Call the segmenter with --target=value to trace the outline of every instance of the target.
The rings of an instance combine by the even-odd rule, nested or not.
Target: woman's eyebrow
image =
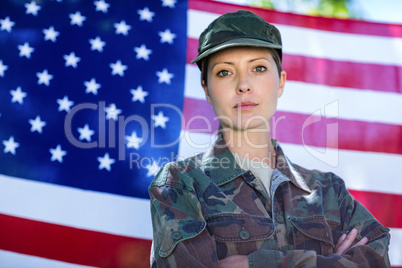
[[[258,60],[262,60],[260,59],[264,60],[269,61],[269,59],[265,57],[257,57],[259,58],[252,59],[248,62],[253,62]]]
[[[232,62],[228,62],[224,61],[226,62],[217,62],[212,65],[211,69],[213,69],[216,65],[221,64],[236,65]]]

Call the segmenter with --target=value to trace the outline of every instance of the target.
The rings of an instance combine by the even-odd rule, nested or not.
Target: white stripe
[[[88,268],[93,266],[87,266],[69,263],[54,260],[27,255],[8,251],[0,250],[0,268]]]
[[[338,175],[345,181],[347,188],[356,190],[380,192],[386,193],[401,194],[402,182],[399,178],[400,168],[402,161],[402,155],[378,153],[370,153],[357,151],[328,149],[283,143],[280,143],[283,150],[292,162],[309,169],[316,169],[327,172],[332,172]],[[216,138],[214,135],[186,131],[182,131],[183,138],[180,143],[179,148],[179,152],[180,158],[185,158],[203,152],[212,145]]]
[[[69,263],[43,258],[1,250],[0,251],[0,268],[9,268],[13,267],[24,268],[88,268],[93,266],[87,266]],[[392,266],[402,266],[402,257],[399,246],[402,241],[402,229],[396,228],[391,228],[390,235],[391,233],[391,240],[389,250],[389,254]]]
[[[394,38],[377,36],[331,32],[283,25],[278,25],[282,38],[284,53],[302,55],[320,58],[324,58],[343,61],[352,61],[368,63],[373,63],[389,65],[402,65],[402,38]]]
[[[401,195],[402,183],[398,176],[402,160],[402,155],[381,153],[355,151],[349,150],[341,150],[329,149],[284,143],[280,144],[291,161],[304,167],[310,169],[315,169],[332,172],[338,175],[345,181],[347,188],[356,190],[389,193]],[[332,167],[331,163],[336,163],[338,159],[338,165]]]
[[[351,61],[402,66],[402,38],[396,38],[356,34],[340,33],[311,29],[299,27],[275,24],[281,32],[283,43],[283,53],[302,55],[314,57],[345,61]],[[202,32],[213,20],[220,15],[208,12],[193,10],[188,10],[188,28],[187,32],[189,37],[197,39]]]
[[[102,194],[98,194],[88,191],[83,191],[68,187],[56,186],[0,175],[0,213],[3,213],[43,221],[92,230],[143,238],[152,239],[151,223],[148,200],[130,200],[131,198],[121,198]],[[4,251],[0,251],[0,268],[5,267],[51,267],[64,268],[85,267],[76,265]],[[402,261],[399,246],[402,242],[402,229],[393,228],[391,232],[391,242],[390,255],[392,265],[402,265]],[[211,135],[190,133],[197,144],[213,142],[215,138]],[[196,150],[182,142],[180,148],[180,156],[189,156]],[[283,144],[288,155],[292,153],[288,145]],[[393,180],[395,189],[401,189],[400,185],[395,185],[399,180]],[[381,192],[381,187],[377,179],[376,190]],[[359,172],[364,170],[357,165]],[[121,222],[128,223],[128,228]],[[379,170],[387,171],[380,166]],[[354,179],[346,183],[353,183]],[[206,151],[200,148],[199,152]],[[390,160],[385,158],[384,162]],[[385,173],[383,177],[388,177]],[[113,213],[109,211],[112,208]],[[7,265],[11,263],[13,266]]]
[[[402,229],[398,228],[390,228],[390,233],[391,237],[389,250],[389,254],[391,265],[392,266],[402,266],[402,256],[401,252],[402,238]]]
[[[323,110],[323,108],[336,102],[338,107],[331,112],[326,114],[327,117],[336,117],[351,120],[357,120],[402,125],[402,94],[381,92],[368,90],[357,90],[313,84],[292,81],[288,81],[285,86],[284,93],[278,102],[277,110],[308,114],[312,114],[318,110]]]
[[[184,96],[197,99],[206,100],[205,96],[204,91],[201,85],[201,73],[197,66],[189,64],[186,64],[185,75],[185,89]]]
[[[328,106],[334,107],[334,104],[338,106],[330,111],[327,109],[330,113],[325,114],[326,117],[336,117],[351,120],[357,120],[402,125],[402,94],[365,90],[357,90],[346,88],[333,87],[322,85],[291,81],[287,81],[285,87],[283,96],[279,99],[277,110],[284,111],[307,114],[312,114],[318,110],[324,110]],[[196,66],[187,64],[185,78],[185,96],[198,99],[205,100],[205,95],[200,82],[200,71]]]
[[[146,239],[152,239],[152,229],[149,200],[136,198],[132,198],[104,193],[90,191],[74,188],[39,182],[0,175],[0,213],[41,221],[89,230],[109,233],[113,234]]]

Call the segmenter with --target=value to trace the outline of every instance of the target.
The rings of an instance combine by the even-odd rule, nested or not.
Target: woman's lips
[[[240,102],[235,105],[234,108],[237,109],[248,109],[253,108],[258,105],[259,104],[257,104],[253,102],[247,101],[243,101],[245,102]]]

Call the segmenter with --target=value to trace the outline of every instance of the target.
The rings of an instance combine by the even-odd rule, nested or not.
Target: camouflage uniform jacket
[[[149,187],[154,237],[151,258],[151,267],[218,267],[218,260],[233,255],[248,255],[249,267],[389,267],[388,248],[390,236],[388,228],[384,227],[358,202],[346,190],[343,180],[331,173],[307,170],[290,162],[285,156],[277,142],[273,140],[277,155],[277,165],[271,177],[271,195],[267,194],[263,187],[250,171],[242,170],[237,164],[232,154],[224,143],[223,138],[219,138],[215,145],[205,153],[185,160],[167,164],[162,168]],[[368,237],[367,245],[350,248],[342,255],[334,255],[336,242],[343,233],[348,233],[353,227],[359,231],[357,239]]]

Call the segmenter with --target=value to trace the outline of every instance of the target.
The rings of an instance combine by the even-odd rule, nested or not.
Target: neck
[[[223,137],[228,147],[232,153],[251,160],[256,161],[263,162],[267,163],[270,167],[274,169],[276,164],[276,153],[272,143],[270,134],[269,130],[260,130],[258,131],[254,130],[250,131],[244,130],[235,130],[231,129],[229,130],[223,131]]]

